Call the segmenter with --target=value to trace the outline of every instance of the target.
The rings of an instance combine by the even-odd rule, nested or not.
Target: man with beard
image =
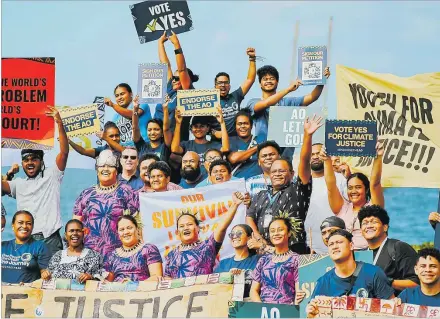
[[[324,175],[324,163],[319,156],[323,145],[320,143],[316,143],[312,145],[312,152],[310,164],[313,182],[313,188],[311,196],[309,209],[305,221],[305,228],[307,235],[307,242],[310,247],[310,239],[312,239],[311,249],[318,254],[326,254],[328,250],[321,238],[321,232],[320,225],[325,218],[336,215],[332,211],[329,204],[326,185]],[[341,194],[347,199],[347,182],[343,175],[335,172],[337,186]]]
[[[200,158],[198,154],[192,151],[188,151],[182,158],[182,165],[181,169],[180,174],[182,178],[179,186],[185,189],[195,188],[203,179],[203,176],[201,172],[200,162]]]
[[[279,74],[276,68],[268,65],[258,68],[257,73],[262,92],[262,98],[254,98],[249,101],[247,107],[252,111],[252,115],[255,120],[255,135],[260,136],[265,140],[267,139],[269,112],[270,106],[308,106],[317,100],[320,96],[324,87],[323,85],[319,85],[309,94],[302,97],[284,97],[288,94],[298,89],[302,84],[302,82],[298,80],[294,81],[285,89],[277,92],[277,88],[279,79]],[[327,66],[324,71],[324,76],[328,77],[330,76],[330,72]]]
[[[253,197],[261,191],[266,190],[271,183],[270,178],[270,168],[274,161],[280,158],[281,150],[278,144],[274,141],[267,141],[262,143],[257,146],[257,150],[258,166],[262,169],[263,173],[252,177],[246,180],[246,188],[249,192],[251,197]]]
[[[144,184],[140,178],[136,174],[138,166],[138,153],[136,148],[130,146],[126,147],[122,153],[120,161],[122,166],[122,173],[118,174],[118,181],[128,184],[133,190],[138,190],[143,187]]]
[[[253,122],[252,118],[249,112],[241,110],[237,114],[235,120],[236,131],[238,136],[230,137],[230,148],[231,152],[228,156],[228,161],[234,166],[233,175],[238,178],[244,178],[246,179],[261,173],[256,156],[257,149],[257,145],[265,141],[265,139],[260,136],[251,134]]]
[[[362,234],[368,244],[369,249],[373,251],[373,264],[382,268],[387,276],[396,296],[404,289],[414,287],[419,284],[417,276],[414,270],[417,260],[417,253],[411,246],[404,242],[394,239],[388,237],[389,224],[390,219],[386,210],[376,204],[369,206],[365,206],[359,211],[358,216],[361,227]]]
[[[389,284],[386,276],[382,269],[376,266],[366,263],[360,262],[356,262],[354,258],[354,246],[352,242],[352,234],[345,230],[339,229],[330,234],[328,241],[328,250],[330,258],[334,261],[335,267],[318,279],[310,301],[306,308],[307,318],[313,318],[319,315],[318,303],[314,296],[326,296],[330,297],[353,296],[367,298],[390,299],[395,298],[392,287]]]
[[[54,118],[59,134],[60,151],[56,158],[56,165],[50,168],[46,168],[44,160],[44,154],[43,150],[25,149],[21,151],[23,169],[27,177],[25,178],[17,178],[11,181],[2,181],[2,193],[9,194],[17,200],[17,210],[24,210],[32,212],[35,220],[32,236],[35,240],[43,240],[49,248],[51,255],[58,251],[63,249],[63,244],[59,231],[62,226],[61,216],[60,193],[61,183],[63,179],[69,152],[69,146],[67,136],[60,116],[58,110],[54,107],[49,107],[50,111],[45,111],[46,115]]]
[[[139,163],[140,177],[144,184],[142,188],[138,190],[140,191],[138,192],[151,192],[152,190],[150,183],[148,170],[149,170],[150,165],[153,165],[152,164],[160,161],[160,159],[156,154],[152,153],[147,153],[141,156]],[[183,188],[176,184],[172,182],[167,183],[167,191],[178,190],[183,189]]]
[[[225,72],[218,73],[215,77],[215,88],[220,90],[220,101],[223,115],[226,124],[228,135],[231,137],[237,135],[235,128],[235,116],[240,110],[240,105],[246,95],[254,83],[256,76],[256,53],[254,48],[247,48],[246,53],[249,57],[249,66],[247,78],[240,87],[231,93],[230,92],[231,87],[229,74]],[[221,138],[220,126],[216,123],[213,122],[212,131],[216,138]]]
[[[399,297],[403,303],[436,307],[440,307],[440,251],[434,248],[426,248],[420,250],[418,253],[418,259],[415,267],[415,271],[420,281],[420,286],[405,289],[399,296]]]

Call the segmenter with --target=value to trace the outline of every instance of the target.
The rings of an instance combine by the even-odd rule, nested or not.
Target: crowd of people
[[[273,65],[256,69],[256,51],[252,47],[245,50],[250,62],[247,78],[239,88],[231,92],[230,76],[222,71],[215,76],[214,85],[220,92],[221,100],[215,117],[202,116],[186,117],[177,109],[177,90],[192,90],[199,77],[186,66],[184,53],[176,34],[166,37],[165,33],[159,40],[159,61],[168,64],[167,96],[165,102],[155,106],[155,115],[147,119],[149,105],[140,105],[129,84],[121,83],[114,89],[115,103],[108,97],[104,102],[120,116],[115,121],[107,122],[100,136],[106,145],[95,148],[84,148],[68,139],[57,109],[51,106],[46,115],[54,118],[59,135],[60,151],[53,166],[47,168],[42,150],[25,149],[21,151],[22,166],[27,178],[13,178],[19,169],[15,164],[2,180],[2,195],[9,195],[17,200],[17,211],[12,218],[13,240],[2,242],[2,281],[13,284],[28,283],[38,279],[67,278],[83,283],[88,280],[114,281],[118,282],[173,279],[219,272],[245,273],[246,287],[244,296],[259,302],[300,304],[306,295],[294,287],[298,280],[299,254],[328,254],[336,266],[319,279],[312,296],[336,296],[349,295],[387,299],[398,297],[404,302],[440,307],[440,252],[434,249],[425,249],[418,253],[408,244],[388,237],[390,222],[381,183],[383,145],[378,141],[371,176],[351,172],[351,168],[338,157],[328,157],[323,144],[312,141],[314,133],[323,125],[322,118],[316,115],[304,121],[304,137],[296,172],[292,163],[293,148],[281,148],[275,141],[267,140],[268,120],[271,106],[277,105],[285,107],[306,106],[317,100],[323,89],[322,85],[315,86],[311,93],[301,97],[285,97],[303,84],[297,79],[285,90],[278,90],[279,73]],[[180,244],[162,258],[156,243],[150,241],[143,229],[139,200],[143,193],[166,192],[226,183],[235,179],[245,179],[247,193],[232,192],[231,205],[211,234],[205,240],[199,239],[200,221],[191,212],[181,212],[176,221]],[[71,219],[64,226],[64,239],[60,233],[61,226],[60,189],[69,154],[69,144],[76,152],[96,159],[97,184],[82,191],[75,203]],[[253,99],[245,106],[241,103],[258,77],[263,96]],[[230,233],[226,233],[240,205],[246,206],[246,223],[235,225]],[[353,251],[372,250],[373,264],[355,261]],[[174,73],[164,46],[168,39],[173,45],[178,69]],[[233,246],[234,256],[218,261],[216,257],[223,244]],[[314,298],[306,308],[309,317],[318,315],[317,303]],[[432,225],[440,221],[440,214],[432,213],[429,218]],[[329,78],[330,70],[326,67],[324,75]],[[2,230],[5,222],[2,209]],[[224,243],[227,234],[230,242]]]

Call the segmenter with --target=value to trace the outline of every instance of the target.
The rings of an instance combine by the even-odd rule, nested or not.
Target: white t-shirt
[[[324,177],[317,178],[313,178],[312,186],[312,191],[309,208],[305,220],[305,229],[307,236],[307,245],[310,245],[309,228],[312,230],[312,248],[316,253],[323,254],[327,254],[328,250],[322,240],[320,226],[323,220],[328,217],[335,216],[330,207],[328,199],[328,192]],[[347,181],[343,175],[339,173],[335,173],[337,186],[341,194],[345,198],[347,198]]]
[[[11,190],[11,196],[17,200],[17,210],[28,210],[33,216],[35,221],[34,224],[33,234],[42,232],[45,239],[62,227],[60,203],[60,190],[64,172],[60,171],[56,164],[52,167],[44,170],[43,177],[41,173],[34,178],[17,178],[8,182]]]

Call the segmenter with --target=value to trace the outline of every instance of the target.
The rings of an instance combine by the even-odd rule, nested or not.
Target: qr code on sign
[[[303,62],[302,75],[302,80],[313,80],[322,79],[322,61],[314,61],[312,62]]]
[[[143,79],[142,82],[142,98],[159,98],[161,97],[162,87],[162,79]]]

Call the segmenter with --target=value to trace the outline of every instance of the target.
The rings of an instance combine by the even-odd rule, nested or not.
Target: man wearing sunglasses
[[[143,181],[136,175],[139,161],[138,157],[138,153],[135,147],[128,146],[123,150],[121,157],[120,162],[122,166],[122,173],[118,174],[118,181],[128,184],[133,190],[137,190],[141,189],[144,185]]]
[[[43,150],[25,149],[21,150],[23,172],[24,171],[27,178],[17,178],[11,181],[2,181],[2,193],[9,194],[17,200],[17,211],[24,210],[31,212],[35,219],[32,236],[34,240],[43,240],[49,248],[51,255],[58,251],[63,249],[63,244],[59,231],[62,226],[60,198],[61,184],[66,166],[69,152],[69,146],[67,136],[60,116],[58,110],[54,107],[49,107],[49,111],[45,112],[47,116],[53,117],[59,132],[59,139],[60,151],[57,156],[55,162],[56,165],[46,169]]]

